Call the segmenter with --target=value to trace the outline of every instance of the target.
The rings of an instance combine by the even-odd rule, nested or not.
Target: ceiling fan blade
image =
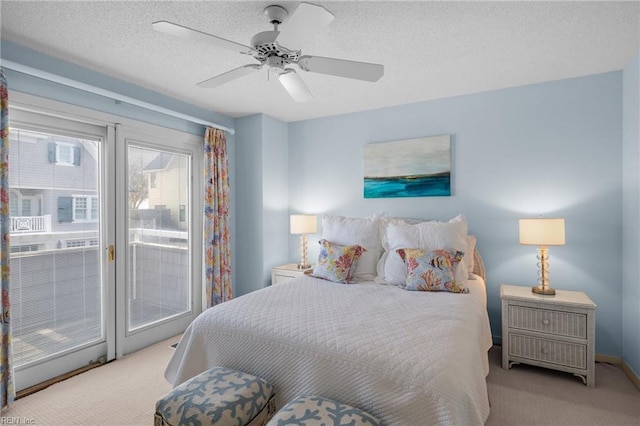
[[[305,71],[331,75],[374,82],[380,79],[384,74],[384,65],[346,60],[331,58],[304,55],[300,57],[297,64]]]
[[[255,64],[250,64],[229,71],[218,75],[198,83],[197,85],[204,88],[211,88],[220,86],[234,80],[245,76],[253,73],[261,69],[263,65]]]
[[[313,98],[313,95],[298,74],[292,69],[286,69],[277,76],[279,81],[295,102],[304,102]]]
[[[279,45],[294,50],[299,50],[307,40],[328,25],[334,20],[335,16],[324,7],[308,3],[300,3],[293,13],[282,25],[282,29],[279,28],[280,33],[276,40]]]
[[[253,51],[251,47],[225,39],[180,25],[166,21],[158,21],[151,24],[156,31],[186,39],[208,43],[219,47],[236,51],[240,53],[247,53]]]

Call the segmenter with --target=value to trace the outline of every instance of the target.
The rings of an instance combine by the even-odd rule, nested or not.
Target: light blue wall
[[[263,248],[262,169],[262,116],[256,115],[247,117],[236,119],[235,149],[236,159],[235,188],[235,217],[236,221],[234,271],[234,294],[241,295],[262,288]],[[230,182],[233,187],[235,182]]]
[[[270,272],[272,267],[288,262],[288,155],[287,124],[267,116],[260,114],[242,118],[236,120],[236,192],[235,206],[236,210],[235,259],[235,294],[239,296],[264,287],[270,284]]]
[[[494,337],[501,334],[499,289],[501,283],[530,285],[536,282],[536,247],[518,245],[518,219],[540,215],[564,217],[566,221],[566,246],[550,247],[550,281],[554,288],[586,291],[597,305],[597,353],[621,356],[622,340],[622,272],[622,72],[603,74],[319,119],[298,122],[289,124],[289,174],[289,202],[291,211],[362,216],[382,212],[395,216],[448,219],[462,212],[468,217],[470,231],[478,237],[478,247],[485,261],[488,277],[488,306]],[[453,146],[453,196],[427,198],[363,199],[363,150],[364,144],[450,133]],[[296,259],[297,247],[294,240],[290,239],[290,258]],[[310,257],[317,256],[317,244],[310,240]]]
[[[623,206],[623,287],[622,291],[623,303],[623,346],[622,357],[630,368],[635,372],[636,376],[640,376],[640,169],[640,55],[637,55],[625,69],[623,73],[623,187],[624,191]]]
[[[288,213],[289,209],[288,188],[289,181],[288,158],[288,124],[265,115],[263,115],[263,207],[264,211],[263,222],[263,276],[270,284],[272,267],[283,264],[288,262],[288,244],[289,224]]]

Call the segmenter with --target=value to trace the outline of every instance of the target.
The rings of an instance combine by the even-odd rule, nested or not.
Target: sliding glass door
[[[53,108],[42,108],[47,113],[35,113],[36,107],[14,107],[11,112],[9,184],[9,208],[11,216],[10,294],[12,307],[13,356],[17,391],[22,390],[92,363],[102,363],[181,333],[201,310],[202,256],[202,137],[127,120],[122,124],[109,124],[104,116],[82,110],[82,119],[65,110],[68,106],[56,103]]]
[[[106,308],[108,273],[102,250],[106,243],[105,202],[104,152],[108,141],[107,128],[18,111],[12,111],[12,125],[10,131],[10,163],[9,174],[11,223],[10,294],[12,306],[13,357],[18,389],[30,386],[56,375],[87,364],[87,360],[92,361],[105,360],[108,355],[108,338],[105,327],[108,320]]]
[[[201,141],[177,143],[164,131],[155,138],[130,132],[122,131],[123,139],[118,145],[125,178],[121,185],[122,193],[126,189],[128,200],[118,232],[124,251],[124,262],[119,262],[119,306],[122,310],[119,323],[119,348],[125,353],[145,346],[150,342],[175,335],[183,331],[199,310],[194,306],[195,300],[201,300],[200,294],[194,291],[193,281],[200,282],[200,250],[195,246],[199,239],[194,235],[200,235],[201,219],[195,215],[192,206],[199,205],[193,191],[200,191],[199,179],[193,179],[194,162],[200,148]]]

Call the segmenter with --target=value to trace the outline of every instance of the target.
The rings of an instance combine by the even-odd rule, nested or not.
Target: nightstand
[[[272,268],[272,279],[271,284],[273,285],[280,284],[301,275],[305,274],[309,274],[313,271],[313,267],[304,269],[299,269],[296,263],[292,263],[290,264],[283,265]]]
[[[555,296],[538,295],[532,292],[530,287],[507,285],[502,284],[501,288],[502,312],[502,367],[506,369],[517,363],[524,363],[571,373],[581,378],[587,386],[593,387],[595,383],[595,315],[596,305],[584,292],[557,290]]]

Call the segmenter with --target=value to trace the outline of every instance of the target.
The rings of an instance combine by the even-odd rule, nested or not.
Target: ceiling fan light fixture
[[[298,74],[292,69],[285,69],[283,72],[279,73],[278,78],[279,81],[295,102],[304,102],[313,98],[313,95]]]

